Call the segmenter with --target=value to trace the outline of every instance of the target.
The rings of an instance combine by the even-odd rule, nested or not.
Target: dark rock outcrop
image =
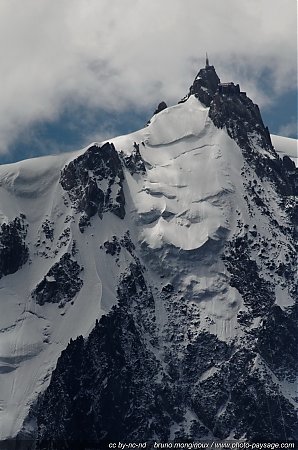
[[[189,92],[188,97],[191,95],[195,95],[204,105],[209,107],[218,88],[220,80],[215,70],[214,66],[207,66],[201,69],[197,75],[191,87]]]
[[[125,214],[125,200],[123,188],[123,184],[124,176],[121,161],[118,153],[112,144],[107,143],[100,147],[95,145],[91,147],[83,154],[71,162],[62,170],[61,175],[60,182],[63,188],[68,194],[74,208],[78,212],[82,213],[79,226],[82,232],[90,222],[90,218],[97,213],[100,216],[107,211],[111,211],[120,218],[124,218]]]
[[[166,103],[163,101],[159,103],[156,109],[153,114],[153,118],[156,114],[158,114],[162,111],[168,107]],[[150,118],[146,124],[147,127],[151,122],[152,118],[151,119]]]
[[[284,171],[286,172],[289,183],[290,184],[292,189],[292,193],[294,196],[298,196],[298,167],[296,167],[294,162],[286,155],[282,158],[282,163]]]
[[[219,128],[226,127],[228,133],[232,139],[236,140],[236,141],[240,147],[245,149],[252,139],[261,147],[271,153],[277,156],[273,150],[269,130],[264,126],[258,105],[254,104],[245,94],[237,91],[229,93],[218,90],[215,94],[210,105],[209,115],[215,125]]]
[[[71,301],[83,286],[83,281],[79,276],[82,269],[76,261],[72,259],[70,253],[65,253],[58,262],[53,265],[47,274],[43,279],[36,287],[32,294],[32,296],[39,305],[43,305],[46,303],[58,303],[61,308],[65,303]]]
[[[225,128],[232,139],[236,141],[239,146],[243,151],[243,154],[249,164],[255,169],[256,173],[260,178],[265,177],[274,183],[279,193],[285,196],[293,195],[297,195],[298,189],[298,172],[290,158],[285,157],[282,161],[278,156],[272,144],[269,129],[264,125],[258,105],[253,103],[253,101],[247,96],[245,92],[241,92],[238,84],[231,83],[220,83],[220,80],[213,66],[206,65],[206,67],[200,70],[188,94],[183,101],[187,100],[190,95],[194,95],[206,106],[210,107],[209,112],[209,116],[217,128]]]
[[[86,341],[80,338],[70,344],[60,357],[49,387],[40,400],[38,410],[38,448],[43,448],[43,442],[68,441],[92,441],[103,444],[111,441],[132,442],[150,442],[157,440],[167,443],[170,438],[170,429],[175,424],[177,441],[183,441],[213,438],[226,439],[233,430],[236,440],[245,435],[251,442],[268,441],[285,441],[292,437],[297,421],[293,406],[277,391],[268,374],[252,369],[257,356],[256,348],[234,350],[211,334],[203,333],[187,351],[178,372],[165,372],[148,343],[142,329],[142,322],[138,322],[129,307],[123,305],[114,309],[98,323]],[[184,416],[187,410],[192,411],[193,419],[188,431],[185,430]],[[172,355],[172,364],[177,365],[176,356]],[[168,361],[165,367],[171,367]]]
[[[132,241],[131,242],[129,231],[127,231],[122,238],[117,238],[117,236],[113,236],[111,241],[106,241],[104,242],[104,246],[106,253],[107,254],[119,256],[120,252],[122,249],[126,249],[129,254],[137,261],[138,261],[138,259],[135,255],[135,247]]]
[[[251,259],[249,245],[247,236],[243,237],[239,237],[229,243],[228,249],[226,255],[223,256],[228,270],[231,274],[230,285],[238,290],[241,294],[244,300],[245,305],[248,307],[251,313],[251,318],[262,315],[268,311],[275,301],[275,295],[270,283],[262,278],[259,273],[259,269],[255,260]]]
[[[139,173],[144,174],[146,170],[145,165],[140,152],[138,143],[134,142],[134,147],[130,155],[126,155],[123,153],[121,153],[121,156],[125,166],[126,166],[131,174]]]
[[[157,108],[154,112],[154,116],[155,115],[159,113],[165,109],[167,108],[167,106],[166,102],[162,101],[163,102],[160,102]]]
[[[269,366],[276,374],[282,378],[287,378],[294,381],[298,370],[297,349],[298,351],[298,325],[297,321],[298,305],[295,305],[284,312],[278,305],[274,305],[267,316],[265,317],[261,328],[258,334],[258,348],[262,356]]]
[[[25,242],[28,227],[25,223],[24,216],[17,217],[12,221],[7,223],[3,223],[0,228],[0,278],[7,275],[15,273],[28,261],[29,255],[29,249]]]

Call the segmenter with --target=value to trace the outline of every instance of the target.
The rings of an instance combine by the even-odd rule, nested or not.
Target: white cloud
[[[296,78],[296,3],[292,0],[226,0],[222,2],[218,0],[120,0],[113,2],[106,0],[26,0],[26,4],[21,6],[19,0],[0,0],[1,99],[0,104],[0,151],[4,152],[21,131],[36,121],[55,119],[69,102],[113,110],[148,107],[164,99],[171,104],[184,96],[197,71],[204,62],[204,56],[206,49],[221,78],[227,80],[232,79],[240,83],[242,88],[261,105],[270,104],[272,95],[278,95],[294,85]],[[267,80],[270,96],[260,89],[260,80],[264,86],[264,73],[270,74]]]
[[[291,121],[288,123],[281,126],[278,131],[278,135],[284,136],[287,137],[296,137],[297,135],[297,129],[298,127],[297,122],[297,118],[293,117]]]

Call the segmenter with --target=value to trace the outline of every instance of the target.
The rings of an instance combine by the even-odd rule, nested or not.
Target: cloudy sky
[[[265,121],[272,132],[297,137],[297,43],[297,5],[296,0],[60,0],[0,0],[0,48],[1,60],[0,79],[1,85],[0,108],[0,162],[13,161],[27,157],[79,148],[94,140],[98,141],[139,128],[145,123],[160,101],[165,100],[169,105],[174,104],[186,94],[197,72],[204,64],[204,54],[208,51],[210,63],[214,64],[221,81],[236,81],[260,107]]]

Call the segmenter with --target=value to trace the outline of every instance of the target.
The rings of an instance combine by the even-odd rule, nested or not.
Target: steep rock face
[[[205,106],[210,106],[209,115],[215,126],[226,129],[230,137],[237,142],[250,166],[254,166],[259,176],[264,176],[274,182],[280,193],[288,195],[296,195],[297,189],[297,170],[290,159],[286,157],[283,161],[278,158],[274,148],[273,148],[269,131],[263,122],[258,105],[254,103],[245,93],[240,91],[240,87],[231,82],[221,84],[219,79],[213,66],[207,66],[201,70],[190,89],[188,96],[194,94]],[[260,157],[258,148],[262,148],[263,153],[263,157]]]
[[[224,362],[216,371],[200,383],[195,388],[191,388],[192,402],[193,409],[207,427],[212,431],[212,435],[221,439],[225,439],[233,433],[234,438],[239,439],[244,435],[251,442],[263,440],[284,440],[293,435],[293,430],[297,423],[293,406],[277,393],[274,385],[260,363],[260,368],[255,368],[258,357],[253,348],[249,351],[242,348],[233,351],[228,363]],[[286,429],[284,427],[284,417],[286,417],[285,423]],[[192,438],[197,437],[194,432]]]
[[[190,89],[188,96],[194,95],[205,105],[209,107],[218,88],[220,80],[215,70],[214,66],[208,66],[200,70],[193,83]]]
[[[292,161],[286,156],[283,161],[279,159],[272,145],[269,131],[263,122],[258,105],[253,103],[251,99],[245,93],[240,91],[240,87],[231,82],[229,83],[220,83],[220,79],[217,74],[214,67],[209,64],[200,70],[192,85],[188,94],[182,101],[186,101],[192,95],[199,99],[201,103],[209,107],[209,116],[214,124],[219,128],[225,128],[232,139],[236,141],[240,148],[244,150],[243,154],[250,165],[254,165],[256,170],[260,176],[265,176],[273,181],[281,193],[286,193],[286,195],[297,195],[297,169]],[[263,149],[263,158],[260,158],[259,152],[255,150],[259,147]]]
[[[294,162],[286,155],[282,158],[283,168],[287,175],[288,181],[290,185],[292,188],[292,192],[294,196],[298,196],[298,168],[296,167]]]
[[[15,273],[22,265],[26,263],[29,257],[29,251],[25,241],[27,233],[27,227],[24,220],[24,217],[17,217],[12,221],[7,223],[3,223],[0,228],[0,278],[6,275]]]
[[[243,149],[243,154],[250,166],[254,167],[257,173],[261,177],[265,177],[273,182],[281,194],[292,195],[296,191],[294,177],[287,176],[287,166],[277,155],[272,145],[270,135],[268,128],[264,126],[258,106],[251,101],[244,93],[238,91],[230,93],[224,90],[216,92],[210,106],[209,115],[215,125],[220,128],[225,127],[230,137],[238,143],[239,147]],[[258,148],[262,148],[262,158]]]
[[[61,172],[60,182],[64,190],[67,191],[69,197],[75,210],[82,213],[80,224],[81,232],[90,223],[89,219],[97,213],[100,217],[105,211],[111,211],[119,217],[123,219],[125,215],[125,201],[122,184],[124,177],[121,162],[118,153],[112,144],[107,143],[100,147],[95,145],[89,148],[85,153],[69,163]]]
[[[60,394],[54,389],[50,388],[40,405],[39,435],[41,449],[44,441],[54,442],[62,438],[72,441],[109,441],[129,436],[137,441],[141,435],[146,440],[151,434],[154,429],[167,429],[169,420],[163,418],[162,406],[164,394],[161,386],[158,394],[155,381],[158,375],[156,359],[146,349],[142,342],[144,338],[128,310],[124,308],[114,310],[94,328],[86,344],[81,338],[71,344],[69,350],[63,354],[52,377],[60,384]],[[56,409],[57,400],[64,412],[62,416]],[[154,416],[153,424],[148,421],[148,416]],[[85,390],[88,384],[90,386],[89,393]],[[65,409],[65,399],[69,400]],[[45,423],[50,418],[49,426]]]
[[[268,365],[273,371],[289,380],[294,380],[297,374],[298,368],[297,354],[298,342],[297,305],[290,307],[287,311],[283,311],[278,305],[274,305],[271,310],[264,320],[262,327],[258,335],[258,346],[260,353]]]
[[[255,137],[259,145],[265,150],[272,151],[272,146],[270,136],[268,129],[264,126],[258,106],[249,99],[244,92],[240,92],[240,90],[234,89],[230,90],[228,86],[223,89],[216,92],[210,105],[209,115],[215,125],[221,128],[225,125],[228,132],[231,137],[236,140],[238,144],[241,148],[245,148],[249,141],[249,137]]]
[[[269,324],[265,323],[258,334],[258,342],[251,338],[241,346],[228,345],[209,333],[203,332],[185,348],[183,358],[179,359],[171,341],[163,341],[166,346],[165,359],[161,358],[162,350],[158,345],[158,335],[155,325],[154,304],[139,266],[136,272],[127,273],[119,287],[119,306],[100,320],[86,341],[81,338],[71,342],[60,358],[49,388],[40,400],[38,407],[38,448],[54,445],[57,441],[103,443],[118,440],[122,442],[167,441],[173,439],[179,442],[202,439],[225,439],[232,435],[236,440],[246,436],[251,442],[263,440],[285,441],[292,438],[297,421],[293,405],[278,392],[260,355],[270,356],[270,366],[274,371],[274,361],[281,370],[277,355],[279,347],[273,356],[268,355]],[[293,363],[295,344],[290,349],[290,367]],[[295,340],[293,330],[288,330],[291,340]]]
[[[261,316],[268,311],[275,301],[275,294],[269,281],[262,279],[258,266],[255,260],[251,259],[249,253],[249,239],[247,235],[242,238],[238,237],[233,241],[229,243],[229,247],[226,254],[222,257],[226,262],[226,266],[231,274],[230,285],[236,288],[241,294],[244,300],[244,304],[248,307],[250,314],[251,312],[250,319],[254,317]],[[238,319],[244,321],[244,318],[241,314]],[[246,320],[248,320],[248,313],[246,316]]]

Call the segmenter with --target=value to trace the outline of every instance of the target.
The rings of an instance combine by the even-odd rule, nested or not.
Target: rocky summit
[[[111,442],[226,442],[294,442],[297,438],[297,351],[298,347],[297,310],[297,169],[289,156],[294,140],[271,136],[263,121],[258,106],[234,83],[221,83],[214,67],[207,60],[206,67],[200,70],[186,97],[173,107],[161,102],[146,127],[133,133],[90,146],[77,152],[29,160],[0,167],[0,439],[6,444],[12,439],[37,449],[72,448],[80,444],[105,445]]]

